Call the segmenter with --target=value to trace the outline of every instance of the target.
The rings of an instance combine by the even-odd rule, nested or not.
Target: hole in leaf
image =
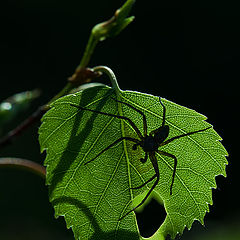
[[[144,208],[140,209],[141,210],[135,212],[137,220],[139,230],[142,237],[148,238],[152,236],[159,228],[164,221],[166,217],[166,212],[164,207],[159,201],[159,196],[155,200],[155,196],[151,196],[153,197],[145,204],[144,203]]]

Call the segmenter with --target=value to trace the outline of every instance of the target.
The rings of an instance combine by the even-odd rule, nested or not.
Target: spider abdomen
[[[154,139],[158,144],[158,145],[160,144],[168,137],[169,133],[169,126],[167,125],[163,125],[165,126],[162,126],[155,132]]]
[[[149,136],[145,137],[145,138],[141,145],[144,151],[146,152],[150,152],[155,151],[157,150],[159,145],[158,144],[155,140],[153,136]]]

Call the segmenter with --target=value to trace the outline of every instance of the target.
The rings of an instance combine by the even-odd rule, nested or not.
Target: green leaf
[[[134,212],[130,214],[119,222],[118,219],[131,209],[136,202],[135,197],[145,193],[153,185],[150,183],[142,189],[133,190],[129,188],[138,186],[149,179],[154,175],[154,169],[149,159],[144,165],[138,160],[145,155],[139,147],[137,151],[132,150],[133,143],[126,141],[121,142],[107,151],[88,165],[83,164],[95,157],[99,152],[120,137],[127,136],[137,138],[136,134],[127,122],[116,118],[78,109],[69,104],[73,104],[100,111],[125,116],[131,119],[143,133],[143,124],[141,115],[127,106],[116,102],[111,98],[117,98],[143,111],[146,116],[148,125],[148,133],[161,126],[163,110],[158,98],[151,95],[130,91],[121,91],[116,95],[115,91],[108,87],[97,86],[64,97],[54,102],[48,112],[44,115],[39,132],[39,139],[42,151],[47,150],[45,164],[47,168],[47,183],[49,187],[49,197],[55,209],[56,217],[64,216],[68,228],[72,228],[76,239],[86,240],[91,239],[143,239],[139,233]],[[209,211],[209,204],[212,204],[212,188],[216,188],[215,176],[220,175],[226,176],[225,169],[227,162],[225,156],[228,154],[220,142],[220,137],[212,128],[202,132],[176,140],[162,147],[160,149],[175,155],[178,160],[176,175],[173,187],[173,194],[170,196],[170,188],[173,170],[173,160],[169,157],[157,155],[160,174],[160,181],[153,192],[161,199],[167,214],[163,223],[156,233],[150,239],[164,239],[169,234],[174,238],[177,233],[182,233],[185,227],[190,228],[194,220],[203,221],[205,213]],[[166,123],[170,128],[169,138],[185,133],[205,128],[211,125],[206,122],[206,117],[190,109],[183,107],[165,99],[161,99],[166,107]]]

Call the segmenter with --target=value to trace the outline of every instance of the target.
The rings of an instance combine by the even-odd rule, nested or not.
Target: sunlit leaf
[[[131,127],[126,121],[116,118],[78,109],[70,104],[83,106],[87,108],[104,112],[129,117],[143,133],[143,123],[141,115],[127,106],[116,102],[112,98],[118,99],[127,103],[144,112],[146,116],[148,125],[148,133],[161,126],[163,110],[158,98],[152,95],[129,91],[120,91],[117,97],[114,90],[108,87],[97,86],[64,97],[54,102],[48,112],[43,116],[39,139],[42,151],[47,150],[45,164],[47,168],[47,183],[49,187],[49,197],[55,209],[56,216],[64,216],[68,228],[72,228],[76,239],[86,240],[91,239],[142,239],[138,230],[135,214],[133,212],[120,221],[118,219],[131,209],[133,201],[139,194],[144,193],[151,187],[151,183],[141,189],[135,190],[129,189],[140,185],[154,175],[154,169],[149,159],[144,165],[138,160],[145,155],[141,147],[136,151],[132,150],[133,143],[126,141],[121,142],[107,151],[92,162],[86,165],[83,164],[92,159],[102,150],[117,139],[124,136],[138,137]],[[209,210],[209,204],[212,204],[212,188],[216,188],[215,175],[226,175],[225,170],[227,162],[225,156],[228,154],[220,142],[221,137],[211,128],[206,131],[179,139],[160,149],[175,155],[178,160],[176,175],[172,195],[169,195],[173,169],[173,160],[168,157],[157,155],[160,174],[160,181],[154,192],[161,198],[167,214],[164,222],[155,234],[150,239],[164,239],[168,233],[173,237],[178,233],[182,233],[185,227],[190,228],[195,219],[202,223],[205,215]],[[170,128],[169,138],[185,133],[205,128],[211,125],[206,122],[206,117],[193,110],[183,107],[165,99],[161,99],[166,107],[166,123]]]

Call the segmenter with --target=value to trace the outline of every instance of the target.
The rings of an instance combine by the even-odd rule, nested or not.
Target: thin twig
[[[14,169],[18,168],[29,171],[33,173],[38,175],[44,179],[46,178],[46,171],[45,167],[35,162],[29,160],[18,158],[2,157],[4,158],[0,158],[0,169],[1,167],[5,168],[7,167],[16,168]]]
[[[119,34],[127,25],[133,21],[134,17],[128,17],[130,11],[135,1],[136,0],[127,0],[123,6],[115,12],[114,16],[108,20],[102,23],[95,25],[92,30],[87,44],[82,58],[80,63],[76,69],[75,73],[67,80],[69,80],[65,87],[45,105],[41,107],[23,122],[18,126],[7,134],[7,135],[0,139],[0,149],[5,146],[9,144],[26,129],[30,127],[34,123],[41,119],[44,113],[50,108],[50,104],[57,99],[67,94],[72,90],[77,87],[92,80],[92,79],[100,76],[99,71],[94,71],[86,66],[88,66],[93,53],[98,43],[99,42],[105,40],[106,38],[113,37]]]
[[[47,110],[43,107],[40,107],[31,115],[21,123],[14,129],[7,133],[4,137],[0,139],[0,148],[1,148],[13,142],[14,139],[18,136],[25,130],[28,128],[34,123],[40,120],[43,115],[46,111]]]

